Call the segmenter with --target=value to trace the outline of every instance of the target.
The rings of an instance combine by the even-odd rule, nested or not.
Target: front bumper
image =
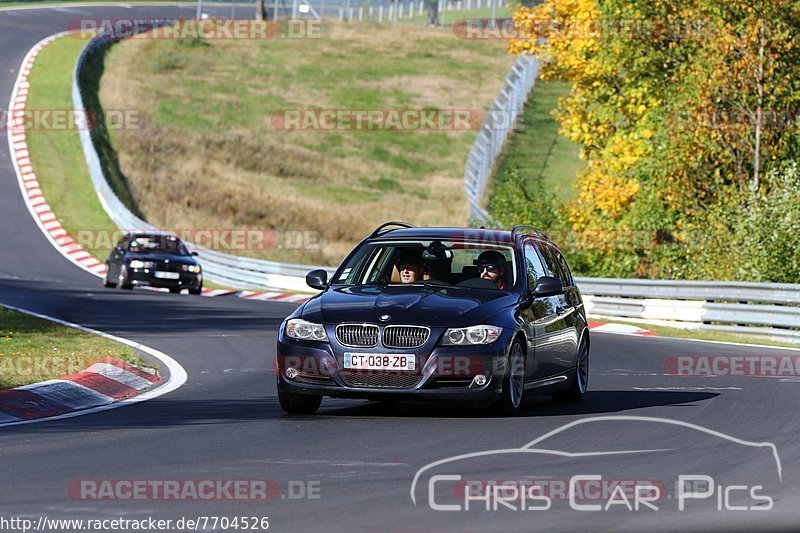
[[[130,283],[136,286],[147,286],[151,287],[172,289],[177,288],[198,289],[202,287],[202,274],[198,273],[179,272],[179,279],[167,279],[155,277],[155,271],[151,269],[128,269],[128,278]]]
[[[508,356],[507,347],[510,342],[511,334],[506,335],[491,345],[483,346],[437,346],[428,352],[415,350],[388,350],[382,347],[365,350],[347,349],[352,352],[367,353],[415,353],[417,360],[417,370],[409,372],[355,371],[344,369],[342,347],[335,349],[328,343],[306,342],[286,338],[282,331],[278,338],[276,371],[278,378],[278,387],[288,393],[357,399],[384,400],[400,399],[413,400],[472,401],[482,402],[495,399],[501,394]],[[473,378],[480,374],[486,376],[486,383],[480,387],[473,383]],[[396,378],[403,386],[386,386],[387,378]],[[293,368],[300,373],[293,378],[286,377],[286,368]],[[381,382],[381,386],[369,382]]]

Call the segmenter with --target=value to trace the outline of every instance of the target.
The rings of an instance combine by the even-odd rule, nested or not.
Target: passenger
[[[505,272],[505,268],[506,260],[502,252],[490,250],[481,253],[475,263],[478,269],[478,274],[480,278],[491,281],[497,285],[498,289],[504,290],[505,288],[503,276]]]
[[[400,275],[400,279],[401,283],[406,284],[422,281],[423,267],[421,251],[410,249],[401,249],[398,254],[396,265]]]

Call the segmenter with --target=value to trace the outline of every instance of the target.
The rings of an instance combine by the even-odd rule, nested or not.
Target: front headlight
[[[183,271],[193,273],[200,273],[201,269],[199,265],[183,265],[182,268]]]
[[[287,322],[285,330],[287,336],[299,340],[328,341],[328,337],[323,326],[319,324],[312,323],[301,319],[292,319]]]
[[[155,263],[151,261],[132,260],[129,264],[130,268],[136,269],[147,268],[155,268]]]
[[[480,325],[466,328],[451,328],[446,331],[441,345],[476,345],[489,344],[497,340],[503,331],[501,327],[486,325]]]

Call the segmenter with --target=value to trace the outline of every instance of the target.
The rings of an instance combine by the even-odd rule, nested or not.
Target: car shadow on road
[[[0,436],[23,433],[69,433],[109,429],[178,427],[190,425],[215,425],[285,419],[303,420],[309,423],[348,418],[489,418],[493,416],[486,409],[461,405],[429,402],[372,402],[325,399],[318,414],[310,416],[290,416],[283,413],[276,397],[264,397],[257,399],[171,399],[167,397],[118,409],[39,424],[17,426],[0,429]],[[535,399],[527,404],[519,417],[565,416],[621,412],[656,407],[691,407],[717,396],[717,393],[668,391],[628,391],[610,390],[588,392],[584,402],[579,404],[558,404],[552,401]]]
[[[662,406],[690,407],[720,395],[716,393],[687,391],[652,391],[602,390],[604,391],[588,391],[582,403],[557,403],[546,397],[535,397],[526,402],[518,416],[525,417],[560,416],[611,413]],[[349,417],[371,416],[376,417],[412,417],[429,418],[433,417],[452,418],[483,418],[492,416],[486,408],[445,403],[423,402],[373,402],[349,405],[341,408],[326,407],[326,399],[318,415]]]

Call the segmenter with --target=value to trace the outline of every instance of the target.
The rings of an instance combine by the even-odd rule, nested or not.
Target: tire
[[[519,413],[524,402],[525,353],[522,345],[519,340],[515,340],[513,343],[509,352],[508,375],[504,377],[502,387],[502,392],[500,397],[492,403],[490,409],[493,414],[500,416],[515,416]]]
[[[125,290],[132,290],[133,286],[128,279],[127,274],[127,268],[123,266],[120,270],[119,281],[119,288]]]
[[[169,292],[173,294],[178,294],[181,292],[181,288],[171,288],[170,287]]]
[[[191,289],[193,288],[188,289],[189,294],[192,295],[201,295],[202,293],[202,284],[196,289]]]
[[[106,264],[106,268],[105,273],[103,279],[103,286],[106,288],[114,288],[118,285],[114,282],[110,281],[108,276],[109,270],[109,266],[107,262]]]
[[[573,403],[582,402],[588,389],[589,369],[589,350],[588,343],[584,340],[582,340],[578,350],[576,367],[568,390],[553,395],[553,399],[558,402],[565,403]]]
[[[300,395],[287,392],[278,387],[278,396],[280,405],[286,414],[293,415],[312,415],[316,413],[320,406],[322,401],[322,396]]]

